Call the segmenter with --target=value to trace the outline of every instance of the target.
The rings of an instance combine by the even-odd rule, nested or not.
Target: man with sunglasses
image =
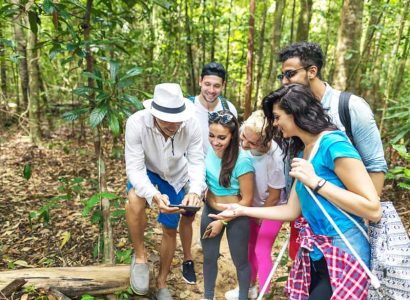
[[[278,55],[278,61],[282,63],[282,73],[277,76],[283,85],[294,83],[304,84],[310,88],[316,98],[328,112],[334,124],[341,130],[346,130],[341,121],[339,110],[339,104],[341,92],[333,88],[326,82],[322,80],[321,71],[325,63],[325,57],[319,44],[310,42],[302,42],[292,44],[282,49]],[[383,147],[379,131],[376,124],[372,110],[364,99],[352,94],[349,101],[349,111],[351,122],[351,130],[353,142],[359,153],[380,197],[384,182],[384,175],[387,171],[387,164],[385,160]],[[290,191],[291,179],[287,175],[287,191]],[[290,250],[291,257],[296,255],[297,250],[294,248]],[[285,164],[285,173],[288,173],[289,164]]]
[[[187,97],[196,105],[196,116],[200,123],[202,129],[203,143],[203,148],[205,156],[210,145],[208,139],[209,130],[208,129],[208,112],[217,112],[223,110],[228,110],[233,113],[234,116],[237,117],[237,111],[234,105],[228,100],[221,96],[226,83],[226,72],[224,68],[220,63],[212,62],[204,65],[199,82],[200,89],[200,95]]]
[[[183,97],[180,85],[173,83],[156,84],[153,100],[144,101],[145,110],[138,111],[127,120],[125,135],[125,157],[128,182],[128,201],[126,205],[126,219],[134,251],[131,264],[130,286],[136,294],[143,295],[148,294],[149,284],[149,273],[148,256],[144,244],[144,233],[147,225],[146,206],[152,207],[153,202],[158,213],[158,221],[162,226],[162,239],[159,251],[160,255],[160,267],[156,281],[158,289],[156,293],[156,300],[173,300],[167,287],[166,280],[169,273],[176,246],[176,237],[178,224],[184,256],[184,264],[188,262],[194,272],[191,249],[192,233],[192,223],[196,214],[187,210],[181,210],[170,205],[200,206],[200,197],[205,187],[205,168],[202,147],[202,139],[200,127],[198,121],[193,117],[195,109],[192,103]],[[188,282],[193,285],[195,277]]]

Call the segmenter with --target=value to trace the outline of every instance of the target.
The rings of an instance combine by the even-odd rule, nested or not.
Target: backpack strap
[[[342,91],[339,98],[339,104],[338,108],[339,110],[339,115],[341,122],[345,128],[345,131],[347,135],[354,146],[354,140],[352,132],[351,123],[351,119],[349,109],[349,103],[352,93]]]
[[[189,96],[187,97],[188,99],[189,100],[193,103],[195,103],[195,96]]]

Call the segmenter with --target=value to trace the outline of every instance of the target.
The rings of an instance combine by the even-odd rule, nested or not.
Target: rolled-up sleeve
[[[191,139],[187,149],[188,169],[188,173],[190,182],[189,187],[189,193],[195,193],[200,196],[202,192],[205,188],[205,168],[204,155],[202,143],[202,135],[199,123],[196,118],[192,118],[190,126],[192,131]]]
[[[138,119],[137,115],[132,115],[127,121],[125,135],[125,154],[126,170],[127,176],[133,187],[137,196],[145,198],[151,206],[152,198],[158,191],[151,182],[147,174],[145,163],[145,156],[141,138],[141,128],[142,118]]]
[[[371,109],[365,100],[356,96],[352,96],[349,106],[350,116],[351,116],[352,132],[356,147],[368,172],[387,172],[387,164],[384,155],[384,151],[379,131]]]

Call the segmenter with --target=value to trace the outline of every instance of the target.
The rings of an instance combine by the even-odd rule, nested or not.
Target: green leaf
[[[95,298],[93,296],[86,294],[85,294],[81,296],[81,300],[94,300]]]
[[[288,276],[283,276],[278,278],[274,281],[277,282],[285,282],[288,278]]]
[[[137,110],[141,110],[145,108],[144,107],[143,104],[139,101],[137,97],[125,94],[120,97],[121,100],[128,102],[134,106]]]
[[[88,112],[89,109],[87,108],[80,108],[72,111],[66,112],[62,115],[62,116],[64,120],[70,122],[68,121],[73,121],[78,119],[82,115]]]
[[[127,71],[125,75],[121,78],[120,77],[120,81],[130,78],[134,77],[141,74],[142,72],[143,74],[143,69],[140,67],[135,67]]]
[[[96,89],[87,86],[83,86],[78,88],[77,88],[73,90],[73,93],[80,96],[88,96],[89,94],[94,92],[95,90]]]
[[[100,203],[100,197],[98,193],[96,194],[95,194],[85,202],[85,206],[82,212],[82,215],[83,217],[88,216],[91,211],[94,207]]]
[[[52,1],[53,0],[44,0],[43,3],[43,9],[46,14],[52,14],[54,11],[55,10],[54,5]]]
[[[119,121],[116,115],[115,114],[111,114],[109,117],[109,127],[114,136],[118,136],[120,133],[120,126]]]
[[[30,10],[28,13],[28,17],[31,31],[35,34],[37,34],[38,30],[38,25],[37,27],[38,20],[39,20],[36,12]]]
[[[392,145],[393,149],[395,149],[399,154],[399,155],[407,160],[408,160],[410,155],[407,152],[407,150],[405,146],[403,145],[395,144],[397,145]]]
[[[114,60],[110,60],[109,63],[110,67],[110,71],[111,79],[115,81],[116,81],[117,75],[118,75],[118,71],[120,66],[119,62]]]
[[[98,107],[94,108],[90,115],[90,120],[89,118],[90,125],[93,129],[94,128],[100,124],[103,120],[107,114],[108,110],[109,109],[105,106],[101,106],[103,107]]]
[[[103,218],[101,210],[98,210],[94,211],[94,212],[91,217],[91,223],[94,224],[101,224],[103,222]]]
[[[399,183],[398,186],[404,189],[410,190],[410,184],[404,183]]]
[[[31,164],[30,163],[26,163],[28,164],[25,164],[23,171],[23,177],[27,180],[29,180],[31,178],[32,172]]]
[[[91,78],[95,80],[100,81],[102,80],[102,78],[93,73],[84,71],[84,72],[81,73],[82,76],[87,78]]]
[[[152,2],[168,10],[172,7],[172,3],[168,1],[164,0],[153,0]]]

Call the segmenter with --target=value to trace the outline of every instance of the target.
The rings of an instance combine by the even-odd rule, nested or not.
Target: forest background
[[[199,93],[198,79],[203,64],[213,61],[221,62],[229,73],[224,95],[234,103],[243,119],[259,107],[262,97],[281,85],[276,78],[281,69],[276,60],[278,51],[292,42],[308,40],[320,43],[326,56],[326,63],[323,74],[324,79],[336,88],[353,92],[365,98],[372,108],[383,139],[390,168],[385,194],[397,202],[408,229],[406,202],[409,198],[410,178],[408,146],[410,131],[410,100],[409,43],[410,35],[409,0],[344,0],[217,0],[58,0],[1,0],[0,17],[0,148],[1,152],[0,221],[4,225],[0,233],[0,266],[10,269],[31,266],[66,266],[107,262],[129,262],[130,246],[126,233],[123,210],[125,175],[123,157],[123,127],[128,116],[142,107],[141,101],[150,98],[155,85],[162,82],[177,82],[182,86],[185,96]],[[36,245],[44,259],[30,253],[13,252],[11,248],[18,244],[28,252]],[[55,251],[49,248],[51,235],[56,239]],[[72,221],[81,228],[77,237]],[[72,249],[77,247],[83,251],[82,256]],[[34,239],[26,240],[26,234],[34,235]],[[64,215],[70,222],[61,222]],[[83,242],[86,235],[91,242]],[[85,217],[87,222],[78,220]]]

